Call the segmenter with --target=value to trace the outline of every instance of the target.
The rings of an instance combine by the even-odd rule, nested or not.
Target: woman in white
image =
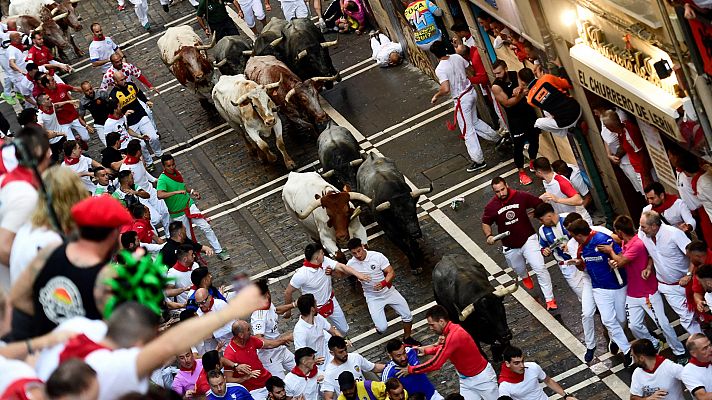
[[[12,284],[16,280],[41,249],[52,243],[59,243],[63,240],[53,224],[48,211],[48,206],[44,196],[39,196],[38,202],[30,220],[18,230],[11,250],[10,261],[10,274]],[[42,175],[43,181],[51,198],[52,203],[62,234],[66,235],[72,232],[75,227],[70,211],[72,206],[89,195],[81,179],[70,169],[59,166],[55,166],[46,170]]]

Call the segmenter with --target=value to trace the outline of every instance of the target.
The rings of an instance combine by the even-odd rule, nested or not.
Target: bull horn
[[[432,192],[433,188],[432,183],[431,183],[429,188],[425,189],[426,188],[419,188],[415,190],[410,192],[411,197],[415,199],[419,198],[422,195]]]
[[[290,102],[290,98],[296,93],[296,90],[297,89],[293,88],[289,90],[285,97],[285,102],[288,103]],[[333,174],[333,169],[332,172],[331,170],[332,174]],[[324,176],[323,174],[322,176]]]
[[[352,201],[354,200],[361,201],[369,205],[372,201],[372,199],[365,195],[361,193],[357,192],[348,192],[349,196]]]
[[[65,12],[65,13],[60,14],[52,17],[52,18],[54,21],[58,21],[68,16],[68,13]]]
[[[55,8],[51,10],[51,15],[53,15],[53,16],[57,14],[57,12],[61,11],[60,10],[59,8]]]
[[[474,305],[475,304],[470,304],[462,310],[459,314],[459,320],[462,322],[466,320],[474,311],[475,310]]]
[[[339,74],[337,74],[333,76],[317,77],[312,78],[310,79],[314,82],[316,82],[335,81],[337,79],[338,75]]]
[[[300,51],[297,55],[296,59],[299,60],[300,60],[306,56],[307,54],[307,49]]]
[[[241,106],[248,98],[248,94],[243,94],[241,97],[240,96],[236,102],[231,100],[231,104],[236,107],[241,107]]]
[[[376,207],[376,211],[381,212],[386,210],[390,208],[391,204],[389,201],[386,201],[380,204]]]
[[[279,45],[282,41],[285,38],[282,36],[276,39],[271,42],[270,41],[270,46],[275,47]]]
[[[363,159],[357,159],[350,161],[349,164],[351,167],[355,167],[360,165],[363,161]]]
[[[227,63],[227,59],[225,59],[218,62],[213,62],[214,67],[219,68],[223,66]]]
[[[300,213],[297,214],[300,220],[301,219],[305,219],[310,216],[312,212],[321,206],[321,201],[319,200],[314,200],[307,208]]]
[[[280,73],[280,78],[278,82],[276,82],[264,85],[265,89],[268,90],[274,89],[279,87],[281,84],[283,79],[283,75],[281,74]]]
[[[321,174],[322,177],[327,179],[332,177],[335,173],[336,172],[332,169]]]
[[[213,31],[210,43],[207,45],[200,45],[196,46],[196,49],[199,50],[205,50],[210,49],[215,46],[216,39],[216,35],[215,31]]]
[[[333,41],[324,42],[320,43],[320,44],[322,48],[326,48],[337,45],[338,44],[338,40],[335,40]]]
[[[496,289],[493,293],[495,296],[499,297],[503,297],[509,294],[511,294],[515,292],[518,288],[518,279],[517,281],[516,279],[514,284],[508,287],[500,289]]]
[[[350,222],[359,217],[358,216],[360,215],[361,211],[361,207],[359,206],[357,206],[354,210],[350,218]]]
[[[252,50],[244,50],[246,51],[242,51],[243,56],[248,56],[248,57],[253,55],[254,51]]]
[[[182,58],[182,53],[179,53],[174,56],[174,57],[169,63],[168,61],[168,66],[172,66],[175,63]]]
[[[70,3],[75,4],[79,3],[79,0],[70,0]]]

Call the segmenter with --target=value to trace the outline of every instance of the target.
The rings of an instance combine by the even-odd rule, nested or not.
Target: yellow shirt
[[[371,383],[370,384],[371,393],[375,397],[371,398],[365,386],[365,381],[357,381],[356,384],[356,400],[388,400],[385,382],[367,381]],[[346,400],[346,397],[341,392],[337,400]],[[407,400],[408,396],[407,391],[404,390],[405,398]]]

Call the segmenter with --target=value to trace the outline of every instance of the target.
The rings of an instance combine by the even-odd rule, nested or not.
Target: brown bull
[[[7,23],[10,28],[12,23],[16,24],[17,31],[30,35],[35,30],[41,30],[46,41],[46,45],[50,48],[56,48],[61,53],[71,45],[64,35],[62,30],[57,23],[56,19],[64,17],[63,15],[52,16],[50,10],[44,9],[40,14],[40,19],[29,15],[22,15],[15,18]]]
[[[55,0],[55,4],[51,6],[46,6],[50,9],[52,17],[61,16],[65,16],[55,20],[62,31],[64,36],[71,44],[76,55],[80,57],[84,55],[84,52],[75,43],[73,35],[70,34],[70,28],[76,31],[81,31],[83,27],[80,21],[80,18],[76,12],[75,7],[79,0]]]
[[[200,39],[190,26],[169,27],[157,43],[162,61],[168,66],[171,72],[180,83],[195,92],[202,99],[209,98],[212,90],[212,80],[214,68],[208,58],[206,51],[215,45],[215,37],[213,33],[211,44],[203,45]]]

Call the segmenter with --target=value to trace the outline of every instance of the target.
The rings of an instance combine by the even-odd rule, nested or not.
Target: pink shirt
[[[638,298],[646,297],[657,292],[657,281],[653,272],[645,281],[640,274],[647,267],[648,257],[648,253],[644,244],[640,238],[636,235],[629,241],[624,243],[622,247],[623,250],[622,255],[630,261],[626,268],[627,276],[628,280],[627,295],[631,297]]]
[[[185,395],[186,391],[195,389],[195,385],[199,375],[202,370],[202,360],[196,359],[196,365],[192,373],[189,371],[179,370],[174,379],[171,389],[183,397]]]

